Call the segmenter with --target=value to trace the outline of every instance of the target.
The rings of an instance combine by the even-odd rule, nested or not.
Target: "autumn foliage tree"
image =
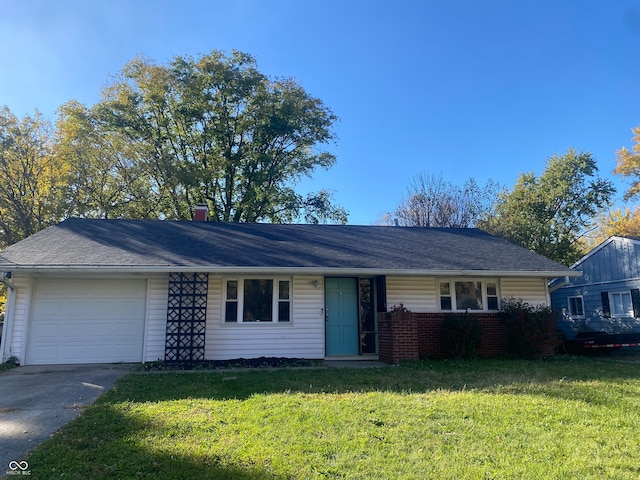
[[[590,242],[591,248],[614,235],[633,237],[640,236],[640,205],[634,208],[620,207],[599,216],[596,223],[596,228]],[[616,167],[613,173],[631,181],[631,185],[624,194],[623,199],[628,202],[636,199],[640,193],[640,127],[632,129],[633,139],[635,143],[631,150],[623,147],[616,152]]]
[[[11,113],[5,106],[0,111],[0,247],[8,246],[60,220],[64,215],[66,208],[66,181],[69,168],[57,155],[52,125],[37,112],[33,115],[27,115],[20,119]]]
[[[593,247],[612,236],[640,237],[640,207],[637,207],[633,210],[626,208],[623,209],[619,207],[607,213],[600,215],[597,221],[597,227],[595,231],[595,235],[591,236],[592,241],[589,246]]]
[[[631,179],[631,185],[624,195],[624,200],[628,200],[637,197],[640,193],[640,127],[632,129],[634,145],[630,151],[625,146],[616,152],[616,167],[613,172],[625,179]]]
[[[625,146],[616,152],[616,167],[613,173],[631,182],[629,187],[622,197],[625,202],[630,202],[631,206],[618,206],[600,214],[595,221],[593,229],[585,240],[587,249],[592,249],[610,237],[615,235],[619,236],[636,237],[640,236],[640,206],[633,206],[633,202],[640,193],[640,127],[632,129],[634,144],[630,151]]]

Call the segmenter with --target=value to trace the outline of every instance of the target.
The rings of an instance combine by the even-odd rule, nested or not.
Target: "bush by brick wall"
[[[404,360],[414,360],[424,358],[444,358],[446,354],[442,346],[443,324],[445,315],[453,315],[447,312],[427,313],[399,312],[382,314],[379,319],[379,358],[386,362],[396,364]],[[509,353],[510,349],[507,324],[499,317],[498,313],[480,313],[474,312],[473,315],[478,318],[482,325],[482,330],[476,352],[479,357],[493,357]],[[551,347],[544,350],[546,355],[553,355],[555,350]]]
[[[479,357],[491,357],[506,353],[508,351],[507,334],[507,330],[504,324],[496,313],[478,313],[474,312],[474,316],[482,323],[482,330],[476,352]],[[440,312],[436,313],[416,313],[418,325],[420,341],[420,358],[443,358],[446,354],[442,346],[442,327],[445,315],[452,315],[451,313]],[[459,313],[462,317],[466,313]]]

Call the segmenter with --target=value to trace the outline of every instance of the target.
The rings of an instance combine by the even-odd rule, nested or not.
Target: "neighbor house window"
[[[612,293],[609,293],[610,299],[610,306],[612,315],[617,316],[628,316],[633,317],[634,315],[633,305],[632,301],[631,292],[616,292]]]
[[[573,297],[568,297],[569,309],[569,313],[571,317],[584,317],[584,313],[583,296],[575,296]]]
[[[291,322],[291,279],[267,278],[235,278],[225,280],[225,298],[224,319],[225,323],[256,323]]]
[[[496,281],[476,280],[469,280],[459,281],[447,280],[445,281],[440,281],[438,289],[439,293],[440,309],[444,311],[450,311],[471,310],[475,311],[492,310],[498,310],[499,304],[498,285]]]

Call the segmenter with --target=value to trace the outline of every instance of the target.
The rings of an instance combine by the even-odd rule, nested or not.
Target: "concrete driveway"
[[[111,388],[117,380],[132,370],[133,365],[109,364],[94,365],[34,366],[18,367],[0,375],[0,477],[23,470],[37,468],[21,461],[27,451],[41,443],[68,422],[80,414],[85,406],[90,405],[98,396]]]

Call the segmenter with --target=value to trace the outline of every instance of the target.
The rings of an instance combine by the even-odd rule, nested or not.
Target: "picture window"
[[[239,278],[237,279],[227,279],[225,283],[225,294],[224,323],[260,323],[291,322],[291,281],[287,279],[267,278]]]
[[[499,309],[499,302],[498,285],[496,281],[471,280],[446,280],[440,281],[438,286],[440,309],[443,311],[493,311]]]

